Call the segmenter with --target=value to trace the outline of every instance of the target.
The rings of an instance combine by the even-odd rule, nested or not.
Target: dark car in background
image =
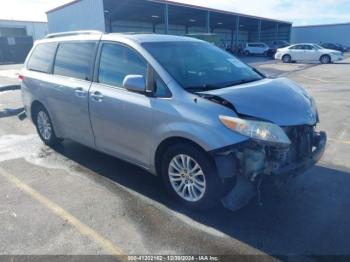
[[[321,45],[323,48],[330,49],[342,52],[346,52],[348,50],[345,47],[339,44],[329,43],[322,43]]]
[[[339,46],[342,48],[343,48],[344,52],[349,52],[350,51],[350,47],[348,46],[343,45],[338,43],[335,44]]]
[[[284,40],[277,40],[275,41],[274,41],[270,43],[268,43],[268,44],[270,48],[267,54],[270,57],[274,57],[277,51],[277,49],[284,48],[290,45],[290,43]]]

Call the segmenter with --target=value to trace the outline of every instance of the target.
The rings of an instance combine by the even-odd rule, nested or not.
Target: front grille
[[[303,125],[304,126],[285,127],[284,129],[286,133],[291,141],[291,144],[289,152],[287,154],[287,161],[291,163],[294,162],[304,159],[312,154],[313,147],[314,141],[314,128],[313,126]]]

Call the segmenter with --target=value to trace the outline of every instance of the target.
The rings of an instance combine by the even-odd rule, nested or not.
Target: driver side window
[[[164,82],[162,81],[158,75],[157,74],[154,78],[154,94],[156,97],[163,98],[170,98],[172,95],[170,91]]]
[[[128,75],[143,75],[146,80],[147,74],[147,63],[137,52],[130,48],[120,44],[108,43],[104,43],[102,46],[100,60],[98,75],[98,82],[104,84],[118,87],[122,87],[124,78]]]

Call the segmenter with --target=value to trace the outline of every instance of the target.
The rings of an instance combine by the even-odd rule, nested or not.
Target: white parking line
[[[0,175],[5,178],[19,189],[27,194],[32,198],[42,204],[52,212],[62,219],[66,221],[79,232],[98,244],[106,251],[112,255],[117,256],[124,256],[126,255],[121,248],[102,236],[97,232],[82,222],[58,205],[50,200],[28,185],[23,182],[13,175],[9,173],[2,168],[0,168]],[[119,257],[118,257],[120,259],[124,259]]]
[[[350,141],[346,140],[342,140],[329,138],[328,140],[332,142],[343,144],[350,145]]]

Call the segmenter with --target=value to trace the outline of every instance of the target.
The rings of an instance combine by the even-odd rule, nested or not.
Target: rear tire
[[[282,58],[283,63],[291,63],[292,61],[292,59],[290,55],[284,55]]]
[[[220,199],[222,198],[227,191],[230,180],[223,182],[218,175],[214,161],[206,152],[193,145],[182,143],[171,146],[171,147],[166,150],[163,156],[161,166],[161,174],[166,187],[171,195],[185,206],[195,209],[204,210],[212,207],[218,204]]]
[[[250,52],[246,50],[245,52],[244,50],[244,54],[247,56],[251,56],[251,53]]]
[[[323,55],[322,57],[321,55],[320,62],[323,64],[330,64],[331,62],[331,57],[328,55]]]
[[[35,107],[33,114],[33,121],[36,127],[39,136],[42,141],[48,146],[52,147],[62,142],[62,139],[57,138],[55,134],[51,119],[48,112],[43,105],[39,105]]]

